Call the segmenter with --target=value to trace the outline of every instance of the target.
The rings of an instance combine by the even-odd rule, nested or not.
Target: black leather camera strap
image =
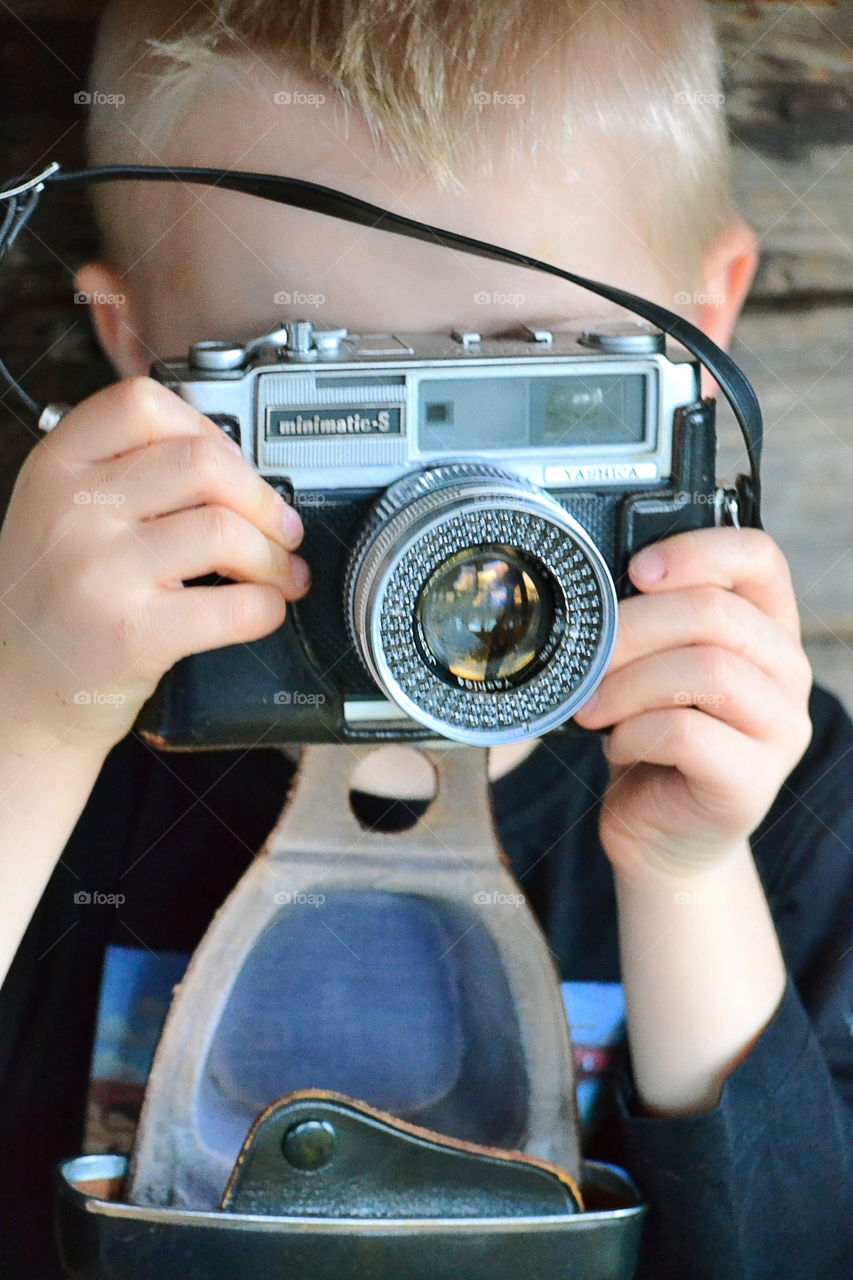
[[[581,287],[620,306],[651,323],[682,344],[710,372],[731,407],[743,435],[750,468],[749,477],[739,477],[740,522],[760,528],[760,469],[763,428],[760,406],[752,385],[733,359],[694,324],[657,303],[642,298],[617,287],[589,279],[533,257],[395,213],[333,188],[284,176],[208,168],[118,165],[65,172],[55,163],[38,176],[0,191],[0,199],[9,202],[0,230],[0,258],[32,215],[42,189],[48,186],[133,180],[169,181],[215,186],[431,243],[470,254],[547,273]],[[0,361],[0,371],[31,411],[39,409]]]

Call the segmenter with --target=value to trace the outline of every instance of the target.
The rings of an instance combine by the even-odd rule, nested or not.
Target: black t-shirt
[[[750,841],[785,956],[788,980],[780,1005],[750,1052],[727,1078],[718,1107],[701,1115],[661,1118],[638,1115],[627,1048],[617,1055],[611,1106],[603,1108],[583,1154],[622,1166],[635,1178],[649,1203],[639,1280],[851,1280],[853,1265],[853,725],[833,695],[815,687],[811,700],[814,738]],[[81,1152],[104,955],[110,945],[187,953],[197,945],[215,910],[235,884],[278,817],[292,769],[282,753],[267,749],[189,754],[156,752],[131,734],[111,751],[20,946],[0,996],[0,1271],[13,1280],[52,1280],[60,1275],[52,1241],[53,1168],[59,1160]],[[524,762],[491,787],[497,825],[514,873],[547,935],[565,983],[620,983],[621,975],[613,875],[597,835],[599,809],[609,770],[596,736],[546,738]],[[373,808],[377,822],[389,805],[379,800]],[[120,913],[109,899],[119,893],[125,898]],[[78,895],[91,895],[83,911]]]

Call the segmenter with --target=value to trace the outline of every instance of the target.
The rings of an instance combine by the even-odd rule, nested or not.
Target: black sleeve
[[[806,756],[789,778],[751,842],[785,956],[787,980],[780,1004],[750,1051],[725,1080],[718,1105],[711,1111],[690,1116],[652,1117],[640,1114],[628,1054],[622,1066],[615,1092],[628,1169],[650,1202],[638,1280],[849,1280],[853,1275],[853,726],[835,699],[819,688],[812,695],[813,741]]]

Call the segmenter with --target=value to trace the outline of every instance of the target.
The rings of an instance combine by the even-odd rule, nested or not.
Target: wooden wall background
[[[762,263],[737,332],[733,353],[755,384],[765,415],[765,524],[791,560],[807,645],[817,680],[839,692],[853,710],[853,380],[853,220],[853,4],[715,4],[724,51],[726,104],[734,148],[736,197],[740,211],[760,235]],[[720,475],[732,452],[723,448]],[[735,439],[732,424],[725,438]]]
[[[853,5],[847,0],[836,3],[756,3],[715,3],[726,66],[726,104],[733,137],[738,206],[761,237],[762,264],[739,328],[734,353],[756,385],[767,422],[765,477],[766,526],[791,560],[809,650],[817,679],[841,694],[853,709],[853,424],[850,367],[853,344],[853,238],[850,215],[853,186]],[[40,399],[78,399],[108,381],[111,375],[95,344],[85,310],[73,303],[68,270],[94,248],[93,236],[83,197],[54,195],[41,209],[36,234],[25,233],[0,276],[0,349]],[[83,87],[98,0],[11,0],[0,7],[0,176],[34,171],[49,157],[71,166],[81,164],[83,108],[73,103],[74,92]],[[17,469],[33,441],[32,431],[0,390],[0,511],[4,511]],[[741,454],[731,421],[724,423],[719,475],[732,476]]]

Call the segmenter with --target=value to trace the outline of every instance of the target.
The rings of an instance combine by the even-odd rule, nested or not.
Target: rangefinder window
[[[649,412],[650,378],[643,374],[614,375],[476,378],[421,380],[419,394],[418,441],[421,452],[451,452],[473,449],[551,448],[643,444],[651,416]]]
[[[543,378],[531,380],[530,446],[535,447],[553,447],[642,443],[645,437],[648,377],[642,374],[604,375]]]

